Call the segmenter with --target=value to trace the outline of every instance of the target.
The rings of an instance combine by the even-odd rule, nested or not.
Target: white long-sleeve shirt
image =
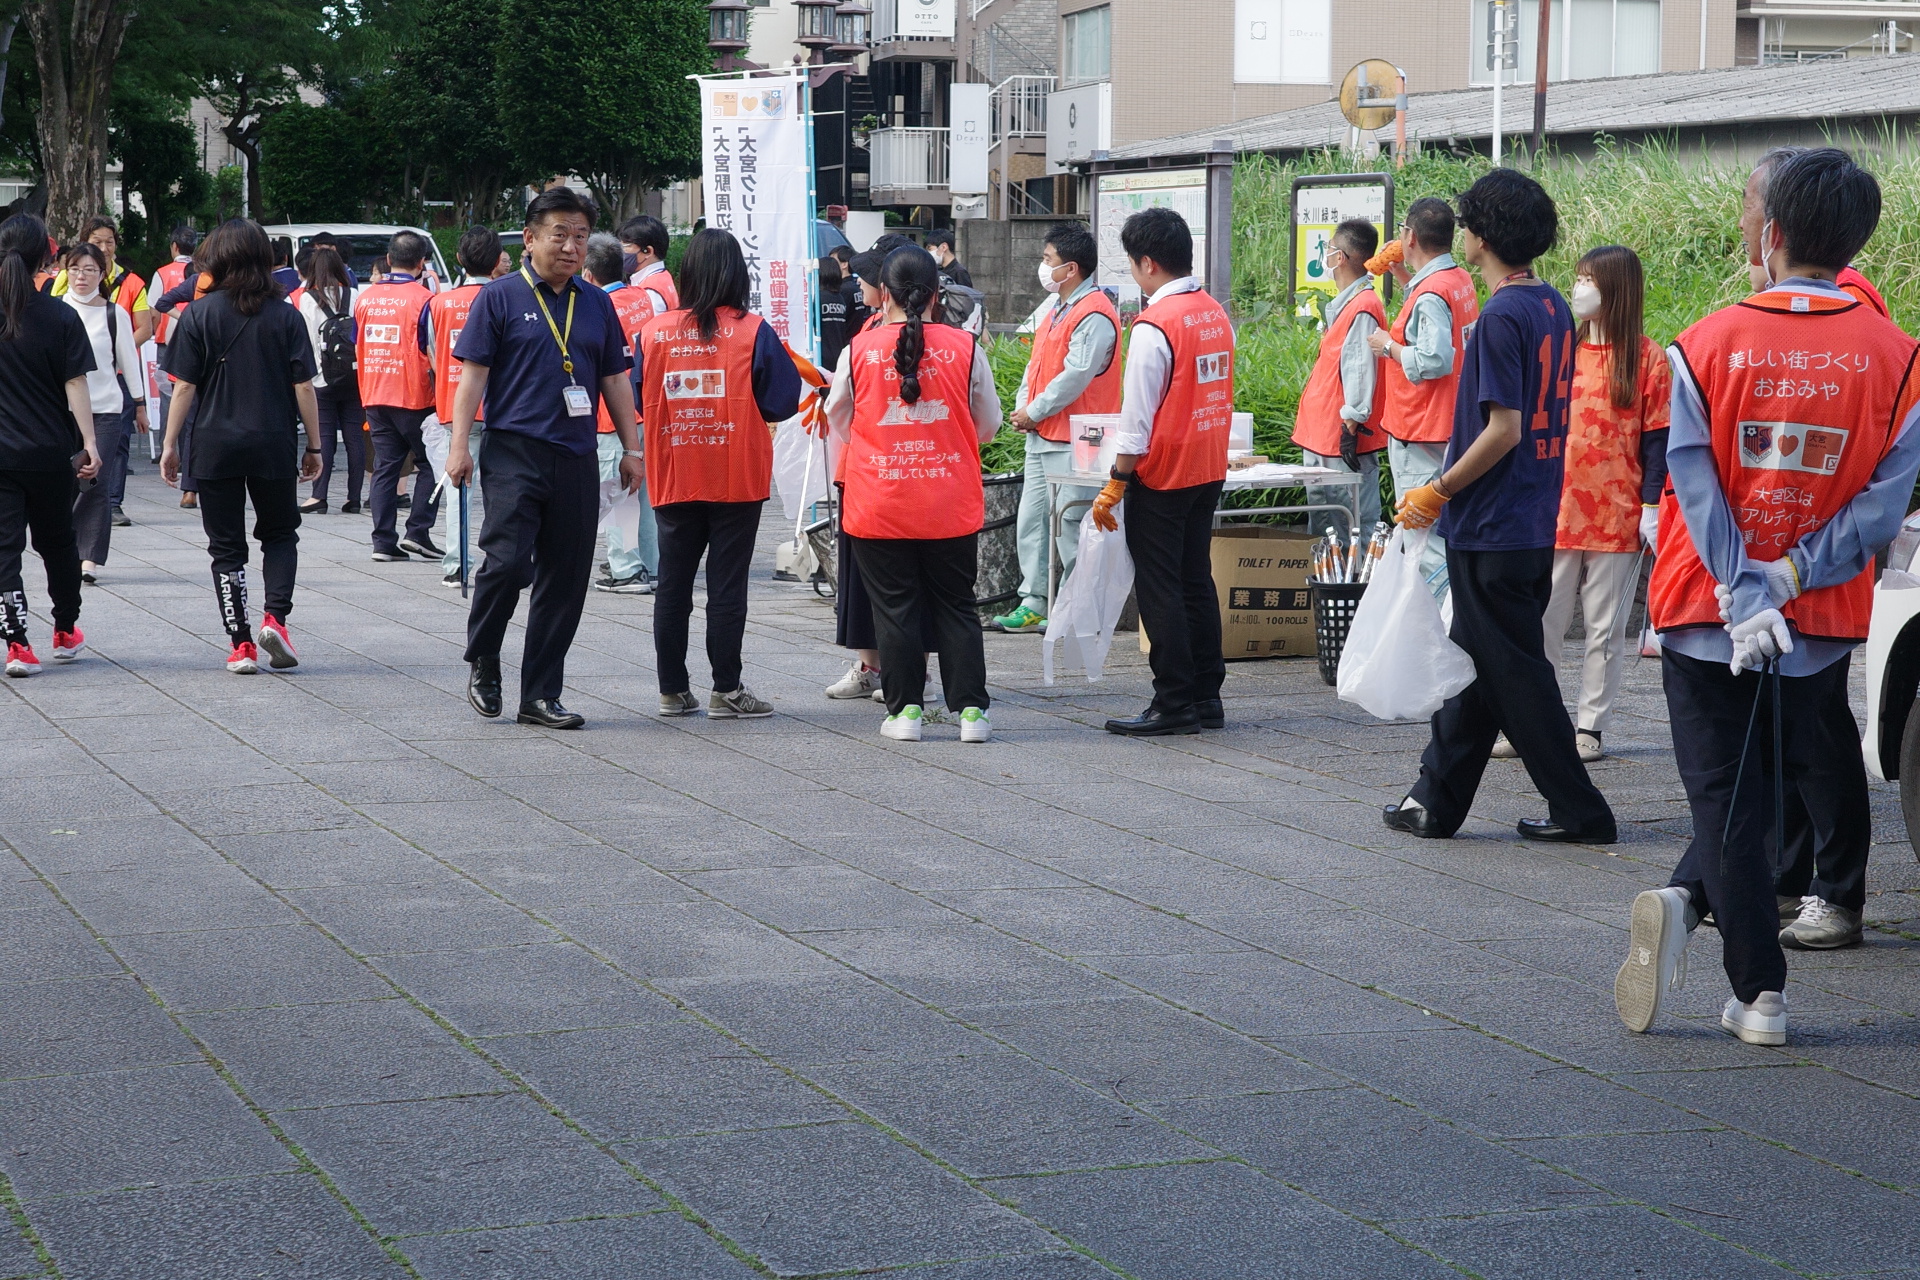
[[[109,302],[105,305],[88,305],[79,301],[70,291],[62,296],[81,317],[93,350],[95,369],[86,375],[92,413],[117,415],[127,406],[119,386],[122,375],[135,404],[145,404],[147,387],[142,360],[133,340],[132,321],[119,307]]]
[[[1172,370],[1172,351],[1163,334],[1151,325],[1135,324],[1131,330],[1123,379],[1123,399],[1116,437],[1118,454],[1141,456],[1150,452],[1154,417],[1164,401]],[[1147,302],[1148,307],[1163,298],[1202,289],[1199,281],[1192,275],[1172,281],[1156,291]],[[1236,340],[1231,330],[1228,336],[1230,345]]]
[[[320,330],[327,316],[320,306],[314,290],[310,288],[303,291],[299,303],[299,312],[307,327],[310,345],[314,354],[313,387],[317,390],[324,389],[328,385],[319,365],[319,357],[322,347]],[[334,307],[334,314],[351,319],[354,315],[353,300],[355,289],[348,287],[341,291],[340,305]]]

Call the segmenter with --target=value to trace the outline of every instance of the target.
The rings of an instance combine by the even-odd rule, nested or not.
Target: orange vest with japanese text
[[[632,360],[639,351],[640,333],[644,326],[655,317],[651,301],[644,289],[633,285],[610,292],[609,297],[614,306],[627,356]],[[597,430],[599,434],[612,434],[616,429],[606,403],[606,398],[601,396],[597,411]]]
[[[665,303],[665,311],[656,313],[651,310],[651,302],[648,303],[649,315],[658,314],[680,309],[680,301],[676,286],[670,274],[664,269],[646,276],[640,282],[630,284],[634,289],[656,294]],[[617,299],[619,294],[614,295]]]
[[[724,307],[718,312],[713,337],[703,340],[691,311],[676,310],[643,321],[635,348],[641,366],[646,475],[650,502],[656,507],[687,501],[759,502],[769,498],[773,459],[771,427],[760,414],[752,386],[753,355],[761,318]]]
[[[455,395],[464,365],[453,353],[455,345],[467,321],[474,300],[484,286],[480,283],[469,283],[435,294],[429,303],[432,344],[431,360],[434,379],[433,391],[436,418],[444,425],[451,427]],[[484,406],[476,408],[475,421],[484,421]]]
[[[1292,440],[1300,448],[1328,458],[1339,455],[1345,397],[1340,365],[1343,348],[1356,317],[1369,314],[1380,328],[1386,328],[1385,310],[1377,291],[1370,287],[1360,290],[1323,334],[1314,367],[1300,397]],[[1381,427],[1383,411],[1379,366],[1392,362],[1377,359],[1375,392],[1368,421],[1358,427],[1358,451],[1363,454],[1386,448],[1386,436]]]
[[[1767,292],[1713,313],[1682,333],[1675,344],[1705,408],[1719,481],[1752,562],[1771,562],[1832,519],[1862,490],[1894,443],[1901,423],[1920,398],[1912,367],[1919,344],[1853,297]],[[1670,482],[1660,507],[1659,552],[1649,586],[1650,619],[1657,630],[1721,625],[1713,577],[1697,555]],[[1802,636],[1854,642],[1866,638],[1872,608],[1873,566],[1846,582],[1807,590],[1781,610]]]
[[[1149,452],[1136,463],[1135,475],[1139,482],[1154,490],[1182,489],[1223,480],[1226,474],[1234,388],[1234,353],[1231,324],[1220,305],[1201,289],[1165,297],[1142,310],[1133,323],[1159,329],[1173,354],[1169,379],[1162,402],[1155,411]]]
[[[1063,312],[1057,305],[1035,335],[1026,381],[1032,395],[1038,395],[1064,371],[1073,333],[1088,316],[1104,316],[1114,327],[1114,345],[1106,366],[1097,373],[1079,397],[1058,412],[1034,425],[1041,438],[1056,442],[1069,441],[1070,419],[1075,414],[1117,414],[1121,404],[1122,372],[1119,343],[1119,317],[1109,297],[1096,287]]]
[[[435,403],[431,359],[418,347],[419,316],[434,296],[428,287],[417,280],[398,283],[384,282],[363,287],[355,304],[358,381],[363,404],[412,410],[432,408]]]
[[[1852,266],[1840,270],[1835,279],[1836,285],[1859,299],[1883,317],[1890,317],[1890,311],[1883,297],[1867,277]]]
[[[1416,284],[1409,292],[1388,334],[1396,345],[1404,345],[1407,326],[1418,298],[1431,293],[1442,298],[1449,307],[1454,370],[1445,375],[1413,384],[1398,359],[1386,359],[1383,386],[1385,402],[1382,426],[1388,435],[1404,442],[1434,443],[1447,441],[1452,434],[1459,365],[1464,355],[1467,333],[1479,315],[1476,289],[1468,272],[1457,266],[1436,272]]]
[[[848,355],[853,394],[853,421],[842,459],[844,487],[843,525],[849,534],[861,538],[935,540],[977,534],[984,520],[984,495],[979,462],[979,445],[969,403],[976,345],[970,334],[930,321],[920,327],[926,343],[918,370],[920,397],[910,406],[901,399],[901,381],[894,362],[895,347],[907,325],[893,323],[855,336]]]
[[[157,304],[160,297],[182,283],[189,263],[174,261],[163,264],[156,270],[154,287],[157,292],[151,298],[151,303]],[[164,344],[173,323],[173,316],[169,314],[163,315],[156,313],[154,339],[155,343]]]

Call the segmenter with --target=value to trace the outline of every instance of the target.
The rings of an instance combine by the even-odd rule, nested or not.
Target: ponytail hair
[[[0,340],[15,341],[22,336],[26,310],[35,292],[34,276],[44,267],[49,256],[49,238],[46,226],[40,219],[29,214],[17,214],[0,224]]]
[[[901,381],[901,401],[908,406],[916,403],[922,395],[918,369],[925,350],[924,326],[926,313],[938,298],[940,287],[939,269],[934,259],[926,250],[910,245],[890,251],[882,265],[880,286],[906,314],[902,332],[894,347],[894,364]]]

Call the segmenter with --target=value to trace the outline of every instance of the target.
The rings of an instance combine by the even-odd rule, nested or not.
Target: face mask
[[[1055,279],[1055,273],[1058,268],[1048,265],[1043,260],[1038,269],[1038,278],[1042,288],[1050,293],[1059,293],[1063,283]]]
[[[89,302],[98,297],[98,284],[83,291],[77,286],[70,282],[69,291],[78,301]]]
[[[1770,260],[1772,250],[1768,246],[1769,232],[1773,224],[1768,218],[1763,224],[1760,234],[1759,251],[1764,272],[1766,287],[1770,288],[1777,284],[1772,272]]]
[[[1576,282],[1570,300],[1571,309],[1575,317],[1582,320],[1591,320],[1597,315],[1601,307],[1602,296],[1596,285],[1586,282]]]

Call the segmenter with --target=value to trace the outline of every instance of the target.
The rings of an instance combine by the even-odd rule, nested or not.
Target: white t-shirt
[[[119,414],[126,404],[120,389],[120,375],[124,373],[125,382],[135,404],[144,404],[146,399],[146,380],[138,349],[135,345],[131,321],[122,309],[110,303],[104,306],[84,305],[69,292],[61,295],[80,316],[85,327],[93,350],[95,369],[86,375],[91,409],[96,414]]]

